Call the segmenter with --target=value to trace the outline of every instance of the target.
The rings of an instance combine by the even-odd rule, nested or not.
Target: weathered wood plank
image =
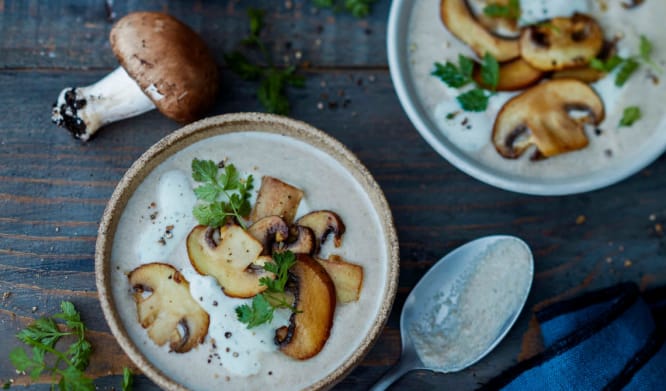
[[[307,89],[291,91],[294,117],[320,127],[347,145],[368,167],[383,188],[392,208],[400,239],[402,263],[399,294],[386,331],[360,367],[336,388],[342,390],[364,390],[399,358],[399,311],[410,289],[438,258],[462,243],[486,234],[505,233],[521,236],[534,248],[537,275],[525,311],[508,337],[488,358],[460,374],[440,375],[422,371],[407,375],[394,389],[471,389],[515,362],[519,355],[535,351],[535,343],[526,337],[532,310],[552,301],[625,280],[637,281],[644,287],[666,283],[666,239],[657,224],[666,224],[666,206],[663,201],[663,190],[666,186],[666,156],[660,159],[638,175],[608,189],[570,197],[530,197],[491,188],[459,172],[430,149],[406,119],[393,92],[386,70],[328,70],[307,72]],[[0,294],[12,293],[0,302],[0,353],[4,356],[16,344],[14,334],[26,322],[38,316],[55,313],[61,300],[73,300],[81,310],[88,325],[97,332],[110,337],[94,293],[93,265],[94,237],[105,203],[122,174],[145,149],[179,126],[155,112],[107,127],[92,143],[82,144],[48,122],[51,103],[62,86],[92,82],[103,75],[104,71],[41,72],[0,72],[0,196]],[[224,89],[211,114],[261,109],[254,98],[255,86],[224,72]],[[90,373],[101,376],[97,384],[106,388],[120,384],[118,367],[107,369],[100,358],[112,349],[100,344]],[[0,359],[0,380],[16,376],[6,359]],[[145,378],[139,378],[140,385],[153,389]]]
[[[316,67],[352,66],[357,67],[386,67],[385,47],[386,21],[390,1],[378,1],[370,18],[359,20],[345,13],[337,14],[329,10],[317,10],[310,0],[276,1],[264,0],[215,2],[205,1],[180,1],[150,0],[139,2],[114,2],[114,10],[118,18],[132,11],[144,10],[165,11],[180,19],[202,35],[219,64],[224,64],[223,54],[236,48],[239,40],[248,34],[246,11],[250,6],[267,10],[265,35],[270,43],[274,58],[281,64],[286,58],[291,62],[300,59]],[[74,69],[115,68],[118,64],[109,46],[108,37],[112,23],[108,19],[104,0],[73,1],[69,0],[40,1],[36,0],[8,0],[1,3],[0,15],[0,69],[68,68]]]

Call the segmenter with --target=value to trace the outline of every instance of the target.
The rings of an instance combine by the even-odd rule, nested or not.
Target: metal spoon
[[[370,390],[377,391],[384,390],[409,371],[417,369],[425,369],[444,373],[462,370],[482,359],[499,343],[508,332],[520,314],[528,295],[533,277],[533,256],[528,246],[521,240],[512,236],[495,235],[481,238],[470,242],[452,251],[437,262],[422,278],[410,293],[402,310],[400,323],[402,344],[402,353],[399,362],[380,378]],[[449,363],[432,366],[425,366],[418,353],[409,330],[429,311],[434,308],[427,303],[436,297],[450,297],[463,289],[478,265],[490,249],[500,249],[495,246],[516,246],[515,250],[522,250],[526,258],[521,261],[526,265],[519,272],[525,274],[515,279],[523,284],[515,289],[520,297],[515,301],[516,305],[493,335],[497,335],[486,347],[472,351],[470,356],[462,362]],[[449,311],[449,316],[455,316],[456,311],[464,311],[466,308],[455,308],[455,311]],[[436,346],[437,349],[447,349],[447,346]]]

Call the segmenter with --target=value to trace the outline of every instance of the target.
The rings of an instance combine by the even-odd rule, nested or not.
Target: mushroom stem
[[[138,84],[128,75],[124,68],[119,67],[105,77],[94,84],[84,87],[65,88],[60,93],[52,111],[52,121],[59,126],[66,128],[74,137],[87,142],[97,131],[101,127],[109,123],[132,117],[154,109],[155,105],[146,94],[150,93],[154,99],[159,100],[161,96],[157,90],[148,88],[146,92],[142,91]]]

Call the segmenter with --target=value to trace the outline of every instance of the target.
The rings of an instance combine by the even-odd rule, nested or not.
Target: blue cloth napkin
[[[653,290],[641,295],[636,284],[625,283],[613,287],[589,293],[574,299],[554,304],[536,313],[541,329],[545,350],[540,354],[518,364],[483,386],[482,390],[567,390],[666,390],[666,346],[664,342],[666,333],[666,287]]]

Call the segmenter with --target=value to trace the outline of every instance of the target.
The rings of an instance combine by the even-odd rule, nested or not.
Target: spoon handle
[[[416,369],[420,367],[420,361],[412,349],[403,349],[403,352],[398,363],[389,369],[370,389],[370,391],[384,391],[396,381],[409,371]]]

